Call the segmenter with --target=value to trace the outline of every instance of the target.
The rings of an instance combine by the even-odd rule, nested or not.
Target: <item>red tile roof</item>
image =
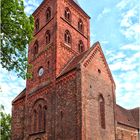
[[[78,55],[73,57],[70,62],[66,65],[58,77],[59,77],[63,75],[76,68],[83,58],[87,56],[94,48],[98,42],[94,43],[92,47],[86,51]]]
[[[26,87],[16,98],[11,102],[14,103],[19,100],[25,97],[26,89]]]
[[[116,121],[122,124],[137,128],[140,126],[138,126],[139,122],[137,118],[139,118],[139,113],[137,111],[139,110],[136,111],[135,109],[134,112],[132,111],[134,110],[128,110],[118,105],[116,105]],[[135,114],[137,115],[136,118],[134,117],[133,113]]]
[[[136,122],[136,125],[139,129],[140,125],[140,108],[138,107],[136,108],[130,110],[130,111],[132,114]]]

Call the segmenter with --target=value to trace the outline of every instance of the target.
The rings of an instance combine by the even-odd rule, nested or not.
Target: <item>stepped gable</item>
[[[138,128],[138,121],[137,123],[133,115],[132,110],[128,110],[118,105],[116,105],[116,119],[118,123],[126,125],[133,127]],[[136,118],[140,117],[139,116],[137,112],[136,114]]]

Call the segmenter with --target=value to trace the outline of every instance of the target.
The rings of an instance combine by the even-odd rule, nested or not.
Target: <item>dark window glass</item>
[[[33,50],[34,55],[34,57],[37,53],[38,55],[39,45],[38,41],[36,41],[34,45],[34,52]]]
[[[80,19],[78,23],[78,30],[82,32],[83,32],[83,23],[81,19]]]
[[[100,123],[102,128],[105,129],[106,128],[105,123],[105,103],[104,99],[102,95],[100,95],[99,98],[99,107],[100,115],[99,113],[100,117]]]
[[[66,42],[69,46],[71,43],[71,36],[69,31],[67,30],[66,29],[64,37],[65,41],[65,44]]]
[[[46,44],[49,44],[51,40],[51,35],[49,29],[46,33]]]
[[[66,20],[71,21],[71,13],[69,9],[70,8],[65,8],[65,10],[64,15]]]
[[[82,41],[80,40],[78,45],[78,49],[79,53],[83,52],[84,50],[84,45]]]
[[[39,131],[41,131],[42,127],[42,107],[43,106],[39,105],[39,108],[38,113],[39,111],[38,117],[38,121]]]
[[[51,18],[51,8],[49,6],[46,11],[46,21],[49,21]]]
[[[35,27],[36,33],[39,29],[39,19],[37,19],[35,23]]]
[[[36,132],[37,128],[36,121],[37,123],[37,113],[35,109],[34,111],[34,120],[33,120],[34,132]]]

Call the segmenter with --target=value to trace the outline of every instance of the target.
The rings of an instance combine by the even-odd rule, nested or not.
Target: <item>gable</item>
[[[98,42],[94,44],[94,47],[86,57],[81,61],[82,67],[88,70],[89,74],[101,75],[102,77],[105,81],[109,81],[115,84],[115,83],[112,76],[111,72],[107,63],[105,57],[101,48],[99,42]]]

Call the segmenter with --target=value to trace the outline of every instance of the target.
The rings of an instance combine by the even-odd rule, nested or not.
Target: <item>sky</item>
[[[91,18],[90,22],[91,46],[94,42],[99,41],[103,50],[111,71],[116,84],[116,102],[127,109],[131,109],[140,106],[140,0],[98,0],[98,2],[95,0],[78,0],[79,4],[83,9]],[[17,75],[13,72],[8,72],[0,67],[0,104],[4,104],[6,113],[11,113],[11,103],[14,98],[24,89],[26,85],[25,81],[17,77]],[[25,0],[24,2],[26,15],[32,14],[34,10],[38,7],[42,0]]]

